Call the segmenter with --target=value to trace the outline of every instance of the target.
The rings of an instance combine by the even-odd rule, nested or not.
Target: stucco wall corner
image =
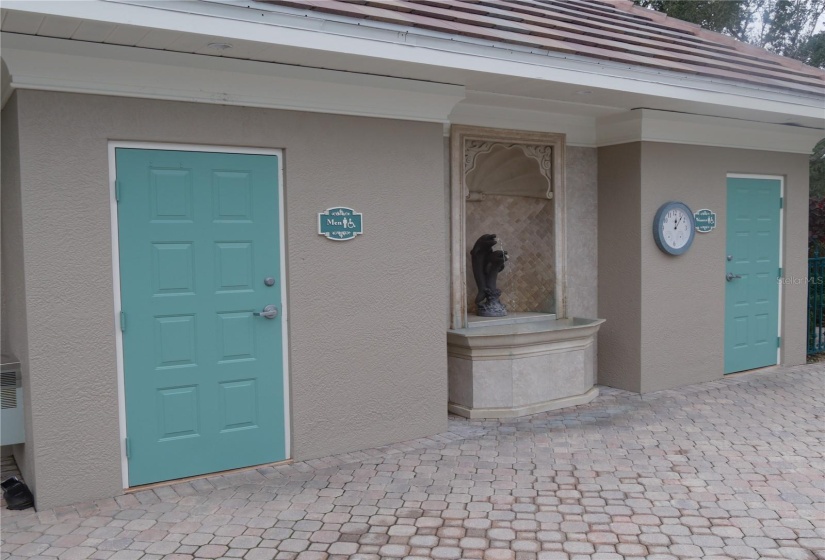
[[[0,222],[1,226],[0,237],[0,292],[2,300],[2,311],[0,315],[0,344],[3,354],[10,354],[21,362],[24,414],[26,434],[29,441],[33,439],[32,406],[32,392],[29,373],[28,323],[27,316],[25,276],[25,262],[22,215],[19,122],[19,110],[17,93],[13,93],[3,108],[0,138],[2,176],[0,180]],[[34,467],[33,445],[19,444],[14,446],[13,452],[24,479],[35,492],[37,484]]]
[[[783,276],[785,280],[780,286],[782,306],[781,321],[782,346],[780,356],[781,364],[787,366],[805,364],[807,357],[807,284],[797,280],[806,278],[808,273],[807,248],[810,186],[809,157],[803,154],[787,154],[783,161],[785,183],[784,204],[785,211],[783,227]]]
[[[110,208],[106,138],[93,135],[95,119],[82,120],[82,114],[73,114],[71,107],[39,91],[17,91],[20,124],[21,210],[25,249],[25,282],[30,352],[28,374],[31,394],[32,434],[27,445],[34,457],[37,507],[41,509],[122,493],[114,325]],[[106,112],[102,106],[95,116],[105,120]]]
[[[641,220],[641,144],[637,142],[598,148],[598,317],[606,319],[599,332],[598,345],[598,383],[636,392],[641,391],[641,323],[642,311],[641,288],[641,232],[637,225]]]

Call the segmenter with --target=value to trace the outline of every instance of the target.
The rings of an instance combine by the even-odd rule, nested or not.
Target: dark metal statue
[[[486,234],[479,237],[470,253],[474,278],[478,289],[478,293],[475,299],[477,310],[477,315],[485,317],[499,317],[507,315],[506,308],[500,301],[501,290],[497,289],[496,284],[498,274],[504,269],[505,263],[508,259],[507,252],[502,250],[493,251],[493,247],[498,241],[495,234]]]

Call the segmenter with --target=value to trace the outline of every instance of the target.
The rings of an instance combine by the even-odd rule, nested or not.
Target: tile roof
[[[309,10],[313,12],[376,21],[496,42],[698,76],[739,82],[809,94],[825,94],[825,72],[734,39],[632,4],[629,0],[262,0],[267,3]]]

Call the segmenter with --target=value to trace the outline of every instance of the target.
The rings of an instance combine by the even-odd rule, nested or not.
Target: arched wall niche
[[[552,147],[546,146],[519,144],[507,144],[496,142],[486,142],[474,140],[466,143],[465,150],[465,187],[471,200],[481,198],[480,196],[472,197],[470,193],[489,195],[515,196],[552,199],[553,194],[552,165]]]
[[[512,259],[499,278],[503,301],[510,312],[554,313],[558,317],[566,317],[565,280],[566,261],[564,187],[564,134],[537,133],[456,125],[451,127],[451,329],[468,327],[468,315],[474,314],[475,284],[468,263],[468,253],[476,239],[483,233],[496,233]]]

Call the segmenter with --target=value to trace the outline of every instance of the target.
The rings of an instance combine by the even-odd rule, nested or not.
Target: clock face
[[[661,222],[663,240],[666,245],[674,249],[682,249],[687,244],[691,237],[692,221],[686,211],[681,208],[677,207],[671,209],[666,212]]]
[[[680,202],[668,202],[660,207],[656,214],[653,224],[654,239],[660,250],[671,255],[681,255],[688,250],[693,241],[695,233],[694,215],[688,206]]]

